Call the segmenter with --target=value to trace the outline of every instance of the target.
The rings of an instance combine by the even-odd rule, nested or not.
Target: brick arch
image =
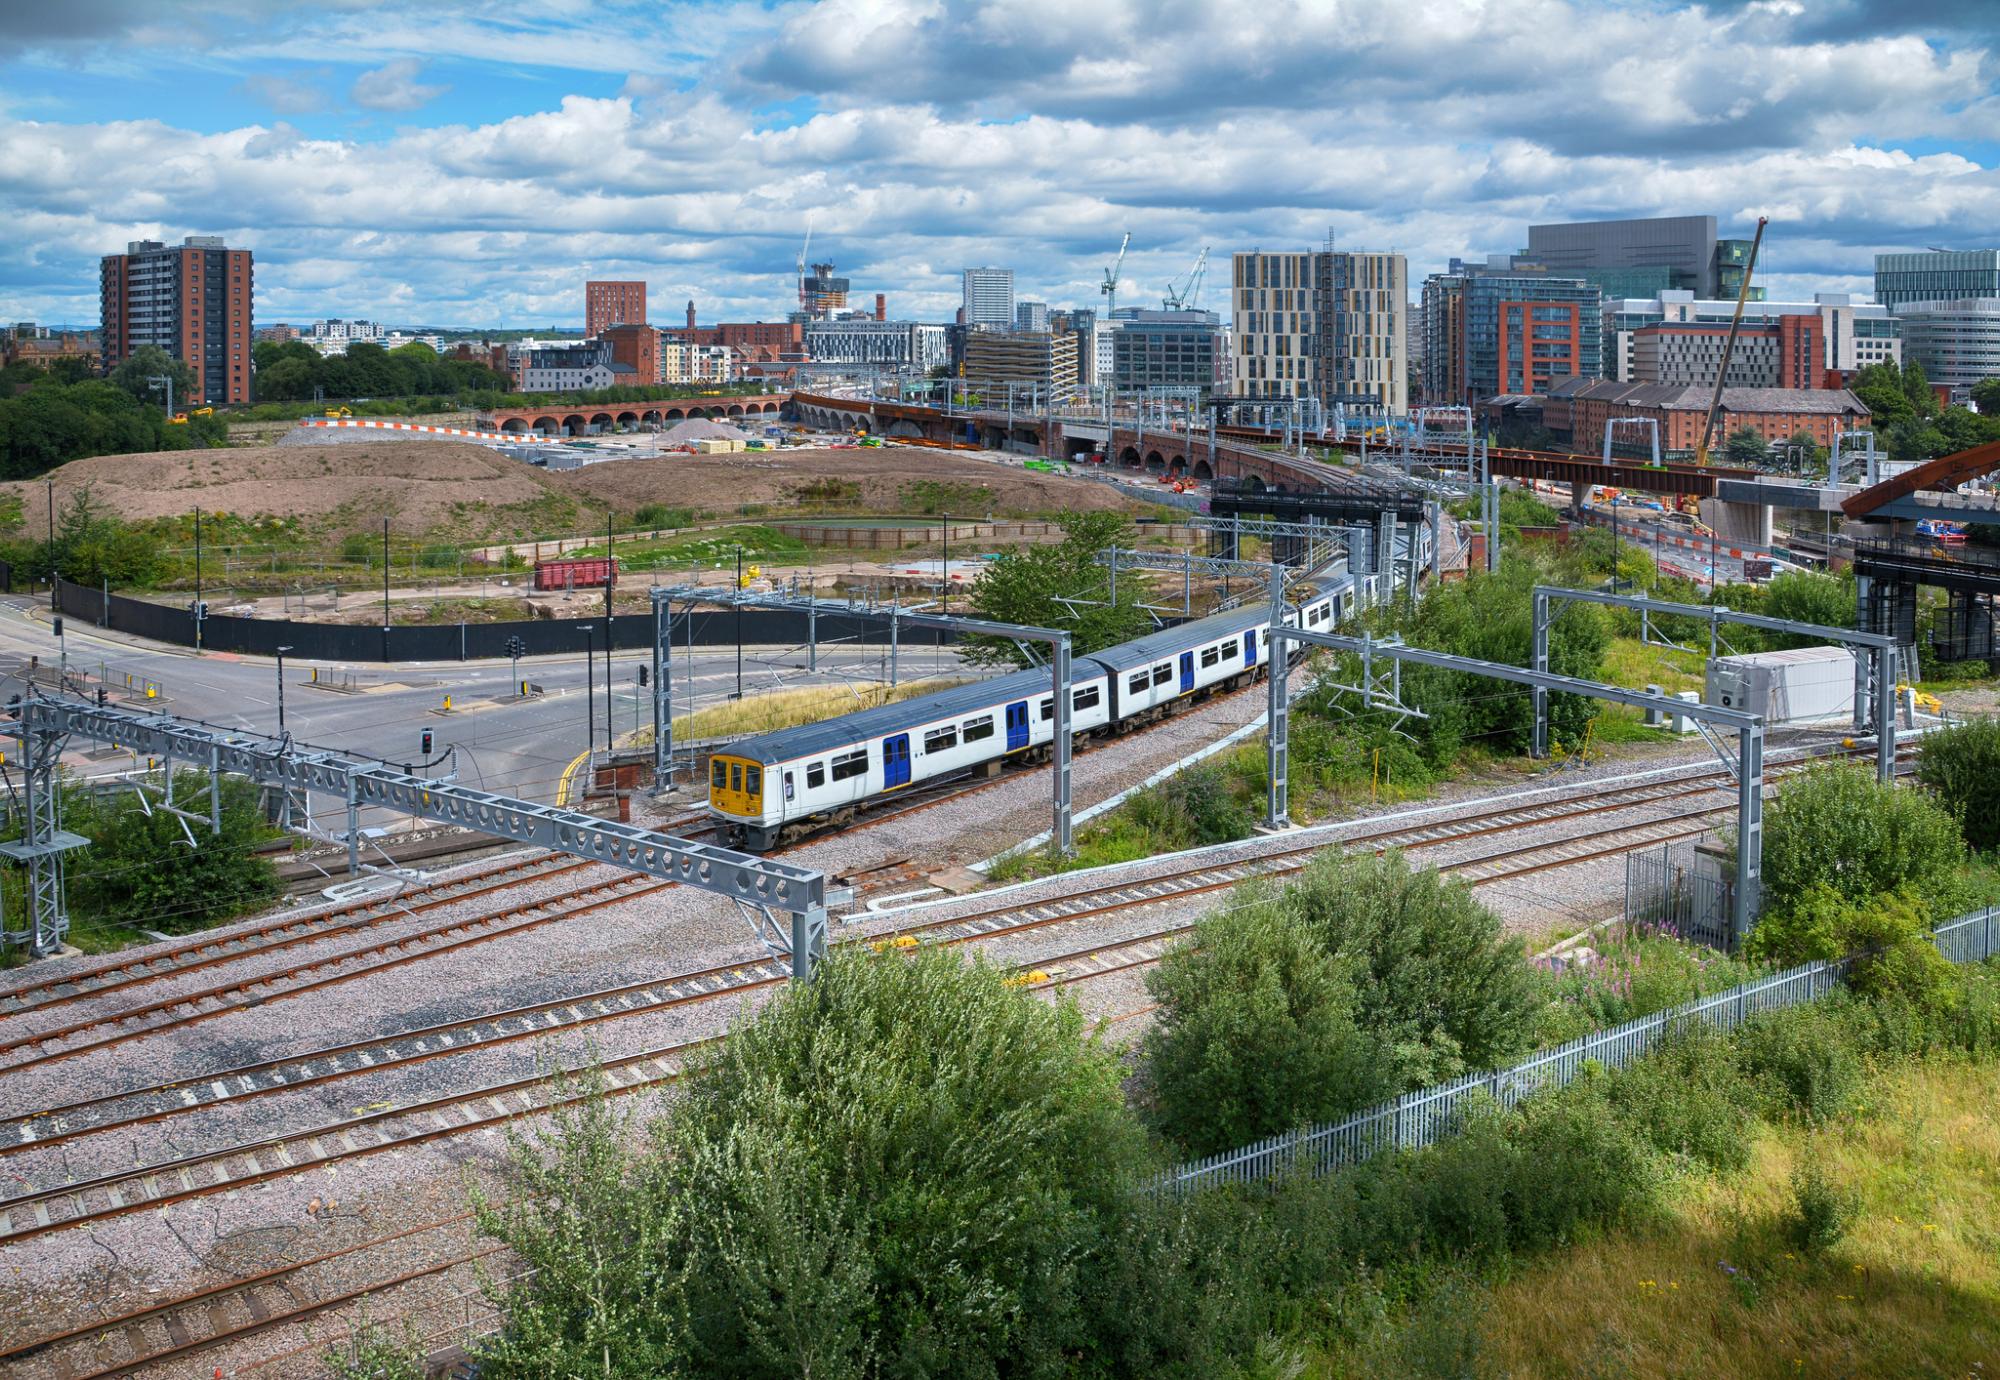
[[[667,409],[665,416],[667,420],[674,421],[684,420],[685,414],[681,408],[675,407]]]
[[[1193,470],[1193,477],[1199,481],[1212,482],[1214,478],[1214,471],[1205,457],[1196,460]]]
[[[526,432],[529,428],[528,423],[520,417],[509,417],[500,424],[500,430],[512,434],[520,434]]]
[[[732,404],[728,409],[727,415],[734,417],[741,417],[744,413],[744,408],[740,405]]]
[[[1125,446],[1119,453],[1118,460],[1121,465],[1136,467],[1141,463],[1141,458],[1137,449],[1132,446]]]
[[[1163,472],[1165,468],[1165,461],[1161,454],[1158,450],[1150,450],[1145,457],[1145,468],[1150,472]]]
[[[592,415],[589,419],[589,425],[601,427],[606,427],[614,424],[612,414],[600,412]]]
[[[560,430],[560,424],[555,417],[545,415],[536,417],[533,421],[532,425],[535,430],[542,431],[552,434]]]

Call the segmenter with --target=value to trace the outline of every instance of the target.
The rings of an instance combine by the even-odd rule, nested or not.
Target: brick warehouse
[[[1713,386],[1636,384],[1594,379],[1567,379],[1549,390],[1542,423],[1578,451],[1595,453],[1600,447],[1607,420],[1648,417],[1659,422],[1661,446],[1666,451],[1692,452],[1699,441]],[[1712,444],[1719,447],[1730,434],[1747,427],[1772,444],[1782,444],[1797,432],[1806,432],[1818,445],[1830,448],[1839,432],[1868,425],[1870,411],[1851,391],[1840,389],[1723,388]],[[1636,451],[1641,445],[1639,437],[1621,438],[1623,449]]]

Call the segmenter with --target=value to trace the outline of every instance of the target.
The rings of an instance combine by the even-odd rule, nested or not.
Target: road
[[[606,669],[600,656],[594,667],[592,705],[585,706],[583,657],[524,658],[520,676],[546,690],[539,698],[515,700],[509,662],[366,664],[285,660],[285,725],[297,742],[403,763],[419,760],[421,730],[434,729],[436,749],[459,748],[459,780],[484,790],[545,802],[553,801],[561,775],[583,750],[593,718],[596,747],[605,746]],[[151,679],[163,687],[160,701],[114,698],[114,703],[138,705],[239,730],[274,735],[278,730],[279,687],[274,660],[167,648],[64,619],[68,669],[106,675],[113,684]],[[740,683],[746,695],[816,684],[865,684],[887,679],[886,648],[822,645],[817,675],[806,671],[803,649],[744,648]],[[0,598],[0,665],[12,669],[34,657],[51,666],[62,656],[45,603],[17,596]],[[727,647],[694,650],[691,680],[685,652],[674,661],[675,718],[726,701],[738,688],[737,650]],[[651,691],[637,685],[639,669],[650,666],[649,651],[618,652],[609,673],[612,727],[619,736],[651,722]],[[968,673],[953,651],[905,644],[899,661],[902,678]],[[88,744],[78,744],[68,764],[87,775],[124,770],[130,758],[91,759]],[[315,670],[327,682],[350,676],[366,690],[343,694],[312,684]],[[0,695],[19,692],[20,677],[0,679]],[[446,695],[452,697],[452,713],[440,712]]]

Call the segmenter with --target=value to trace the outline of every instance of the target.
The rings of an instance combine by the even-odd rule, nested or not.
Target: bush
[[[1178,848],[1197,847],[1243,839],[1251,833],[1253,817],[1247,805],[1233,796],[1227,776],[1214,765],[1200,764],[1182,771],[1151,790],[1136,794],[1128,807],[1134,824],[1162,839],[1175,840]]]
[[[633,522],[637,528],[647,530],[676,529],[691,526],[695,520],[691,509],[658,503],[649,503],[639,506],[634,515]]]
[[[1793,1010],[1760,1016],[1746,1023],[1736,1037],[1737,1058],[1744,1072],[1762,1089],[1768,1106],[1780,1113],[1820,1122],[1841,1114],[1851,1105],[1860,1084],[1862,1071],[1848,1008],[1849,1000],[1836,996]]]
[[[1606,1078],[1583,1079],[1560,1091],[1528,1100],[1510,1127],[1510,1139],[1518,1151],[1517,1172],[1506,1193],[1513,1249],[1542,1249],[1575,1240],[1585,1229],[1622,1222],[1652,1200],[1659,1180],[1645,1144],[1610,1103]]]
[[[1847,1234],[1860,1215],[1860,1195],[1835,1183],[1815,1159],[1807,1158],[1792,1173],[1793,1207],[1785,1225],[1789,1237],[1802,1253],[1819,1254],[1838,1244]]]
[[[1085,1035],[1074,1006],[1050,1007],[1009,987],[1000,969],[944,951],[909,957],[835,953],[809,985],[791,988],[736,1031],[691,1081],[663,1136],[670,1184],[679,1201],[700,1205],[680,1229],[691,1371],[720,1376],[887,1373],[901,1375],[1054,1374],[1094,1333],[1089,1278],[1128,1209],[1143,1145],[1121,1102],[1119,1063]]]
[[[1878,783],[1866,766],[1839,764],[1816,766],[1787,782],[1766,813],[1763,850],[1764,920],[1789,918],[1800,907],[1823,905],[1825,892],[1844,902],[1859,903],[1904,888],[1936,918],[1953,904],[1960,889],[1957,877],[1965,852],[1956,821],[1927,794]],[[1768,957],[1786,959],[1786,953],[1766,950]]]
[[[1440,1081],[1472,1068],[1489,1067],[1524,1048],[1539,1001],[1536,978],[1526,963],[1519,938],[1503,937],[1500,920],[1462,883],[1441,878],[1434,869],[1413,870],[1401,854],[1350,856],[1329,852],[1317,859],[1278,895],[1263,894],[1257,902],[1296,918],[1326,953],[1345,956],[1358,964],[1359,1024],[1393,1048],[1406,1087]]]
[[[240,777],[223,778],[220,833],[146,807],[133,792],[108,797],[67,790],[65,827],[90,839],[92,846],[72,855],[66,864],[69,896],[79,918],[104,918],[127,924],[142,916],[150,929],[172,934],[186,933],[246,912],[274,898],[279,890],[272,861],[252,851],[257,844],[278,836],[261,815],[259,788]],[[184,805],[204,795],[208,784],[206,773],[190,770],[176,773],[175,792]]]
[[[1978,717],[1924,735],[1917,752],[1917,778],[1958,820],[1965,842],[1974,849],[1985,850],[2000,846],[2000,718]]]
[[[1705,1022],[1697,1021],[1678,1026],[1653,1054],[1632,1064],[1609,1084],[1611,1105],[1660,1152],[1720,1172],[1741,1169],[1749,1163],[1754,1119],[1754,1092],[1743,1076],[1727,1037]]]
[[[1354,962],[1326,952],[1307,928],[1274,907],[1258,905],[1241,914],[1215,913],[1199,923],[1193,942],[1177,947],[1146,980],[1161,1009],[1143,1044],[1149,1120],[1189,1156],[1201,1156],[1233,1148],[1295,1126],[1333,1120],[1397,1090],[1393,1074],[1378,1044],[1355,1026]]]

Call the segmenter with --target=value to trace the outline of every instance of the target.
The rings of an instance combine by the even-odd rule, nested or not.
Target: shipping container
[[[536,591],[554,591],[572,589],[600,588],[609,583],[615,586],[618,570],[616,559],[594,558],[550,559],[535,566],[533,586]]]
[[[1824,646],[1714,658],[1707,667],[1706,700],[1709,704],[1761,714],[1768,725],[1848,717],[1853,713],[1856,672],[1854,654],[1843,647]]]

